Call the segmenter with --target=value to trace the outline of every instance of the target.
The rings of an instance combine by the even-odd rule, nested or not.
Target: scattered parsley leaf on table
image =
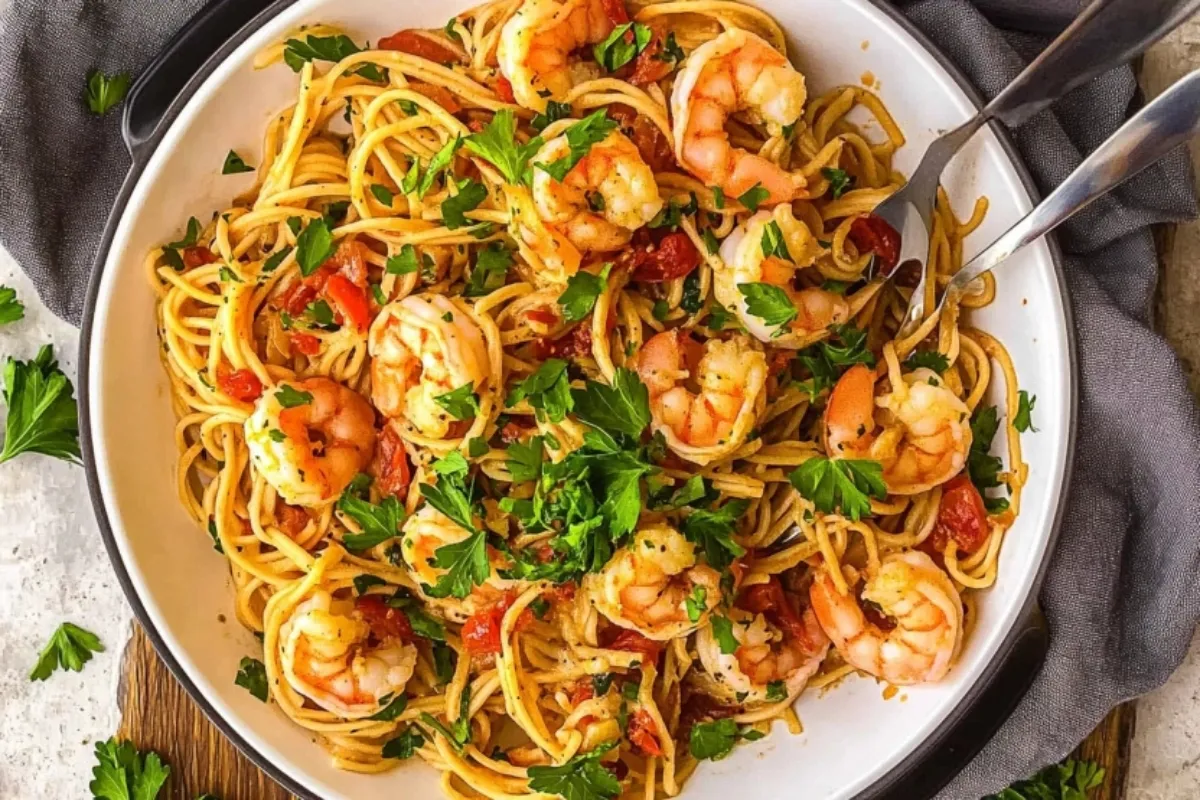
[[[1098,788],[1103,782],[1106,771],[1093,762],[1068,760],[1060,764],[1052,765],[1041,770],[1032,778],[1018,782],[996,794],[989,796],[983,800],[1086,800],[1093,789]]]
[[[239,664],[239,669],[235,678],[235,685],[245,688],[251,695],[265,703],[268,698],[268,687],[265,666],[262,661],[249,657],[243,657]]]
[[[95,800],[155,800],[170,774],[170,767],[163,763],[157,753],[150,751],[143,754],[137,750],[131,742],[119,740],[114,737],[106,741],[96,743],[95,753],[98,763],[93,769],[93,779],[88,786]]]
[[[71,383],[57,366],[51,345],[44,345],[34,360],[24,362],[9,358],[3,370],[4,398],[8,408],[5,439],[0,455],[0,464],[25,452],[34,452],[77,463],[80,457],[78,434],[77,407]]]
[[[615,774],[601,764],[599,759],[617,743],[608,742],[588,752],[574,757],[559,766],[530,766],[527,771],[530,790],[555,795],[571,800],[610,800],[620,794],[621,786]]]
[[[98,69],[93,69],[87,76],[85,98],[88,106],[92,113],[98,116],[102,116],[115,107],[122,101],[128,92],[132,81],[131,76],[127,73],[121,73],[111,76],[106,75]]]
[[[818,510],[828,513],[838,511],[844,516],[856,521],[871,513],[870,498],[884,499],[887,495],[886,486],[882,477],[882,465],[876,461],[852,459],[831,459],[819,456],[808,459],[790,474],[790,481],[801,495],[812,502]]]
[[[0,324],[6,324],[18,321],[24,317],[25,307],[17,298],[15,290],[6,286],[0,285]]]
[[[67,622],[61,624],[54,632],[46,646],[41,652],[35,665],[29,676],[31,681],[47,680],[57,668],[79,672],[91,658],[93,652],[103,652],[105,648],[96,635],[71,623]]]

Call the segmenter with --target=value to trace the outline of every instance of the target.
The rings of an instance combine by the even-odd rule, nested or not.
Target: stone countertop
[[[130,633],[131,613],[107,558],[90,506],[83,467],[35,454],[26,454],[0,465],[0,719],[4,720],[4,732],[0,739],[0,798],[72,798],[85,796],[94,758],[94,742],[111,737],[119,722],[118,680],[121,655]],[[52,344],[63,371],[75,381],[79,331],[55,317],[40,303],[33,287],[6,252],[0,249],[0,284],[14,288],[26,307],[25,320],[0,327],[0,358],[33,359],[42,343]],[[40,651],[60,622],[70,621],[97,634],[106,648],[79,672],[56,671],[46,682],[30,682],[28,675]]]

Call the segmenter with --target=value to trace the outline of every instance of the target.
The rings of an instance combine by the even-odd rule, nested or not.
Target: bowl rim
[[[92,264],[80,328],[78,368],[80,444],[91,504],[112,568],[136,618],[160,658],[202,713],[248,760],[291,794],[304,800],[322,800],[248,742],[230,720],[221,715],[184,670],[151,619],[122,558],[101,489],[95,456],[91,415],[91,345],[100,286],[115,235],[133,191],[138,186],[150,158],[187,103],[199,91],[219,65],[268,22],[295,4],[296,0],[276,0],[222,43],[202,64],[172,100],[151,136],[140,143],[114,201]],[[1075,322],[1066,280],[1063,255],[1054,232],[1045,236],[1060,298],[1066,332],[1069,398],[1062,481],[1043,555],[1016,617],[987,668],[930,735],[916,745],[903,760],[856,796],[856,800],[888,796],[898,780],[925,766],[944,744],[944,737],[978,707],[981,698],[1003,670],[1023,633],[1029,628],[1021,623],[1039,615],[1037,597],[1060,536],[1073,473],[1078,419],[1079,373]],[[886,0],[865,0],[925,50],[978,111],[985,105],[979,91],[958,66],[916,26]],[[1034,206],[1042,199],[1031,174],[1007,129],[993,120],[988,125]],[[169,43],[144,69],[150,70],[170,47]],[[942,787],[956,775],[950,773],[939,782]]]

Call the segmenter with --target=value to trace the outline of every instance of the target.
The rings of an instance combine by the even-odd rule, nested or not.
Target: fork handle
[[[981,115],[988,119],[997,119],[1011,128],[1019,125],[1070,91],[1098,75],[1135,57],[1182,22],[1200,7],[1200,0],[1096,0],[1078,16],[1074,22],[1011,83],[985,107]]]
[[[1168,153],[1200,132],[1200,69],[1182,78],[1141,110],[1081,163],[1069,176],[1034,209],[961,269],[951,281],[945,296],[961,291],[970,281],[993,268],[1017,250],[1047,233],[1099,197],[1153,164]]]

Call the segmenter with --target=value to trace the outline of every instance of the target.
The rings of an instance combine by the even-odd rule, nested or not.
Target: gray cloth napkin
[[[1067,223],[1058,236],[1067,257],[1067,278],[1078,331],[1081,384],[1078,448],[1063,532],[1040,597],[1052,630],[1050,657],[1030,692],[998,735],[940,797],[969,800],[998,789],[1069,752],[1115,704],[1161,685],[1183,658],[1200,610],[1200,587],[1193,577],[1200,565],[1200,422],[1174,353],[1150,328],[1150,309],[1158,270],[1149,225],[1188,218],[1196,213],[1188,159],[1179,152]],[[99,121],[88,113],[80,97],[88,69],[136,72],[201,4],[200,0],[13,0],[0,14],[0,239],[34,280],[43,299],[57,314],[77,323],[81,316],[86,280],[110,205],[128,165],[115,113]],[[901,10],[955,61],[986,97],[994,96],[1072,17],[1082,0],[918,0],[901,4]],[[1016,131],[1016,141],[1042,192],[1056,185],[1125,118],[1138,97],[1132,70],[1123,67],[1099,78]]]

